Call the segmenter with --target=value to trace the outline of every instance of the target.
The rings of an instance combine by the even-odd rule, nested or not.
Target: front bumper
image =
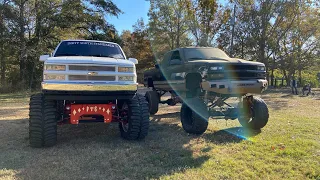
[[[248,94],[246,93],[253,94],[260,94],[267,89],[268,85],[268,81],[264,79],[259,79],[255,80],[229,80],[205,81],[201,83],[203,89],[210,92],[215,92],[221,94]]]
[[[114,83],[116,82],[110,83],[77,83],[79,82],[75,83],[67,82],[69,83],[63,82],[42,82],[42,90],[49,91],[137,91],[137,83]]]

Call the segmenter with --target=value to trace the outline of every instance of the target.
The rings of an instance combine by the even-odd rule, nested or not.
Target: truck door
[[[167,71],[166,74],[167,74],[168,82],[173,89],[176,90],[183,90],[185,86],[184,85],[185,81],[184,62],[181,55],[179,50],[176,50],[172,52],[172,55],[169,61],[169,65],[166,71]]]
[[[170,85],[169,85],[167,80],[169,79],[167,74],[167,69],[169,66],[169,62],[171,58],[172,54],[172,51],[169,52],[165,54],[163,59],[159,64],[157,67],[153,76],[153,82],[154,86],[156,89],[160,89],[168,91],[170,90]]]

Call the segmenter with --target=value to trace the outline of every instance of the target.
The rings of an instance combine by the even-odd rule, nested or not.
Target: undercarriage
[[[30,125],[29,123],[30,145],[33,147],[49,147],[55,145],[57,140],[57,125],[69,124],[76,125],[82,123],[105,123],[118,122],[120,133],[122,138],[130,140],[137,140],[142,139],[147,135],[149,127],[149,122],[148,103],[142,95],[130,93],[112,97],[97,93],[81,94],[83,95],[68,93],[69,94],[62,93],[59,97],[57,93],[52,94],[52,93],[43,92],[31,96],[30,101]],[[88,97],[95,97],[90,100],[88,100]]]
[[[149,110],[151,114],[156,114],[159,103],[173,106],[179,103],[182,103],[181,112],[181,120],[183,127],[188,133],[201,134],[206,130],[209,118],[214,119],[234,120],[238,119],[241,125],[244,127],[252,129],[261,129],[267,124],[269,116],[267,105],[262,99],[249,94],[242,94],[238,95],[232,94],[227,95],[225,94],[218,94],[213,92],[199,91],[196,96],[189,98],[186,93],[159,91],[154,90],[146,92],[146,98],[149,103]],[[161,100],[161,97],[167,93],[170,93],[171,97],[166,100]],[[203,121],[202,125],[196,124],[195,121],[199,122]],[[189,124],[185,126],[184,124]]]

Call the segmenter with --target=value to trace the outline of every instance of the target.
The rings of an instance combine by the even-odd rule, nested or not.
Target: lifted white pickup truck
[[[31,146],[36,147],[51,146],[56,144],[57,134],[57,124],[69,123],[70,124],[76,124],[86,122],[102,122],[106,123],[115,122],[119,122],[119,126],[122,137],[126,139],[142,139],[148,134],[149,122],[148,104],[144,97],[136,93],[137,91],[137,78],[135,65],[139,62],[133,58],[126,59],[124,52],[118,44],[109,42],[86,40],[67,40],[60,43],[51,55],[41,55],[39,60],[44,62],[42,89],[41,93],[31,96],[30,103],[30,120],[29,126],[30,142]]]

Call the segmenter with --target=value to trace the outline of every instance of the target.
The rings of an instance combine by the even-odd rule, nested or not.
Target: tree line
[[[316,73],[320,71],[320,25],[319,1],[305,0],[232,0],[223,4],[216,0],[148,0],[150,7],[148,14],[148,23],[139,18],[131,31],[127,30],[119,33],[116,28],[107,21],[107,17],[119,15],[123,13],[112,0],[1,0],[0,5],[0,91],[16,89],[38,89],[41,81],[43,64],[38,61],[40,55],[52,52],[58,43],[64,39],[90,39],[116,42],[120,44],[128,57],[135,57],[140,61],[137,67],[140,72],[146,69],[153,67],[155,63],[160,61],[166,51],[179,47],[195,45],[219,47],[232,56],[265,63],[271,86],[277,78],[289,81],[290,77],[295,76],[300,80],[300,85],[309,81],[314,85],[318,85]]]

